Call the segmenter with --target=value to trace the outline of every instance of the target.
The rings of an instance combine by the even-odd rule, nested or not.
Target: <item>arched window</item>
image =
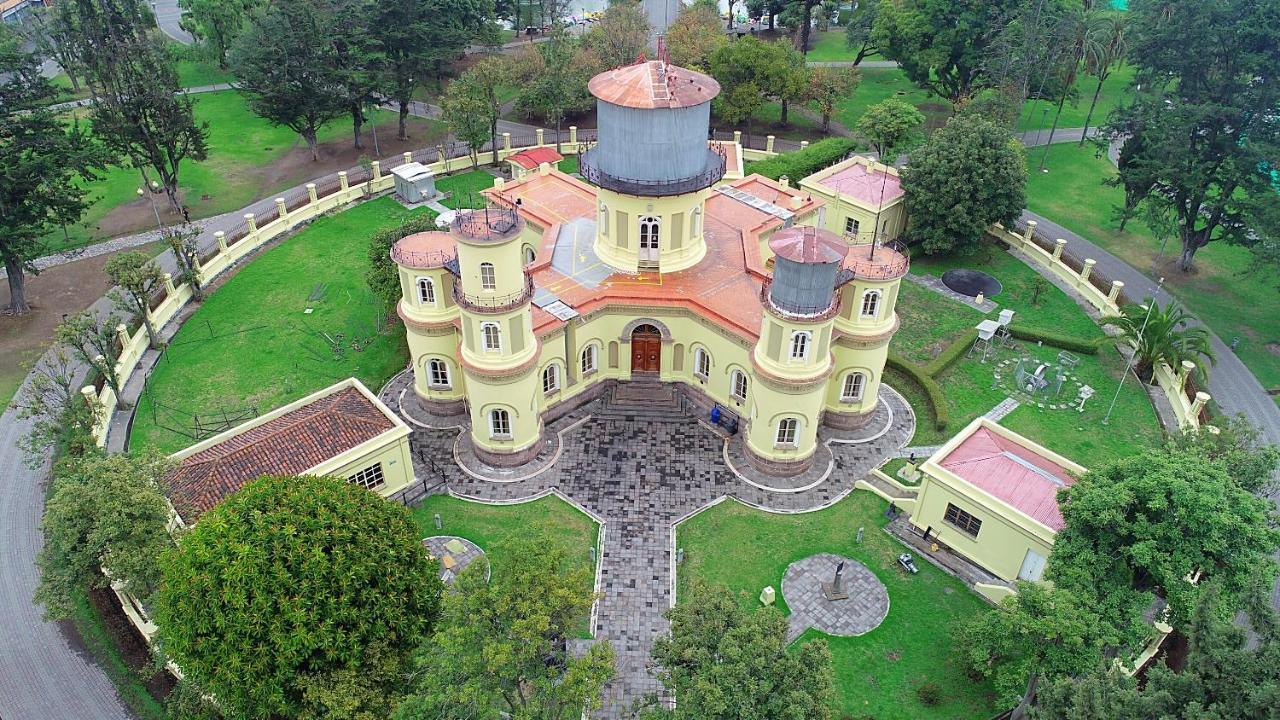
[[[536,259],[536,252],[532,246],[524,246],[524,265],[530,265],[534,263]]]
[[[709,376],[711,368],[711,360],[709,355],[704,349],[699,347],[695,351],[695,363],[694,374],[701,377],[705,380]]]
[[[877,317],[879,309],[881,293],[879,290],[868,290],[863,294],[861,313],[862,317]]]
[[[486,262],[480,264],[479,269],[482,289],[487,290],[492,290],[496,289],[496,279],[495,270],[493,264]]]
[[[777,425],[776,444],[780,445],[795,446],[797,443],[798,431],[798,419],[794,418],[782,418]]]
[[[640,249],[651,249],[655,250],[659,248],[660,234],[660,218],[653,216],[645,216],[640,219]]]
[[[444,360],[437,358],[433,358],[428,361],[429,384],[433,386],[442,386],[447,387],[451,385],[450,380],[448,366]]]
[[[807,360],[810,344],[811,334],[806,331],[797,331],[792,334],[790,350],[790,359],[794,362],[802,362]]]
[[[747,377],[741,370],[734,370],[731,375],[731,379],[730,396],[741,402],[746,400],[747,396]]]
[[[854,372],[845,376],[842,384],[841,393],[841,401],[857,401],[862,399],[866,383],[866,375],[861,372]]]
[[[592,344],[587,346],[581,351],[580,358],[580,363],[581,373],[584,375],[595,372],[598,368],[597,349],[596,345]]]
[[[553,363],[547,366],[543,371],[542,380],[544,394],[550,394],[558,391],[560,388],[559,374],[558,365]]]
[[[609,211],[607,205],[601,203],[599,207],[600,221],[599,219],[600,229],[600,233],[606,235],[609,233]]]
[[[423,277],[417,278],[417,285],[418,299],[420,304],[435,304],[435,299],[434,285],[430,278]]]
[[[499,408],[490,411],[489,418],[491,437],[510,437],[512,433],[510,417],[508,410]]]
[[[499,325],[493,322],[486,322],[481,324],[481,331],[484,351],[496,352],[501,351],[501,333]]]

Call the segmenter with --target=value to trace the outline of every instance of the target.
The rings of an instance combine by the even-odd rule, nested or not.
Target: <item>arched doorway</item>
[[[647,324],[642,324],[635,328],[631,336],[631,373],[656,373],[660,371],[661,346],[662,340],[660,331],[654,326]]]

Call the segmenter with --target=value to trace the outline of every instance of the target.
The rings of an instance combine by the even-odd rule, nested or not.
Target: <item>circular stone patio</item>
[[[424,538],[422,542],[432,557],[440,563],[440,579],[446,583],[451,583],[458,574],[474,562],[484,562],[486,581],[490,578],[491,568],[483,550],[467,539],[456,536],[443,535]]]
[[[790,610],[788,640],[793,640],[810,627],[834,636],[857,636],[867,633],[881,624],[889,611],[889,600],[886,588],[870,570],[856,560],[829,553],[821,553],[797,561],[788,566],[782,581],[782,594]],[[845,564],[842,579],[842,587],[848,595],[847,599],[831,601],[824,595],[823,584],[832,582],[837,566],[842,560]]]

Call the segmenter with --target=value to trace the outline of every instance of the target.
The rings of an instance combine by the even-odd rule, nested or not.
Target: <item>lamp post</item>
[[[1162,288],[1164,279],[1162,276],[1158,281],[1154,292],[1149,303],[1146,307],[1146,314],[1136,340],[1136,346],[1133,353],[1127,361],[1125,369],[1107,412],[1102,421],[1102,425],[1108,425],[1110,417],[1113,411],[1124,383],[1136,359],[1141,346],[1142,339],[1151,314],[1157,303],[1158,294]]]
[[[164,227],[159,215],[158,210],[151,195],[142,188],[138,188],[136,192],[139,197],[145,196],[149,201],[157,223],[157,229],[163,234]],[[151,192],[153,193],[159,189],[159,185],[155,180],[150,183]]]

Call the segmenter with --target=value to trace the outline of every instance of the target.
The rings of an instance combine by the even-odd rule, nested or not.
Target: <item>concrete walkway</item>
[[[872,69],[879,68],[894,68],[898,67],[897,61],[881,60],[866,60],[856,64],[851,61],[807,61],[806,65],[812,67],[855,67]]]

